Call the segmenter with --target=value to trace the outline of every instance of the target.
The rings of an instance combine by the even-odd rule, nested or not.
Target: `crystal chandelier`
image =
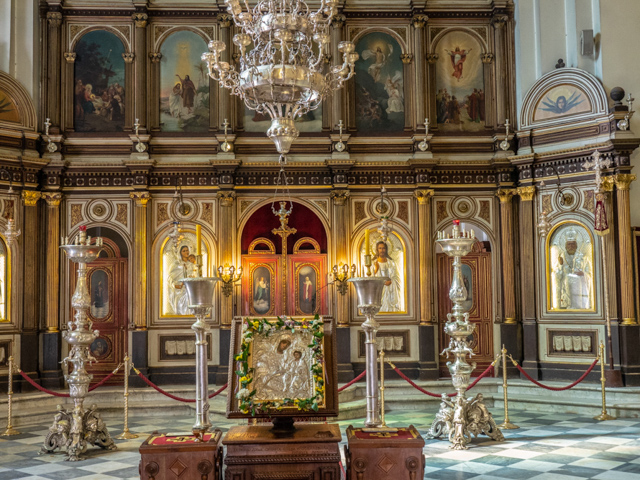
[[[248,108],[271,117],[272,123],[267,133],[275,144],[283,163],[293,141],[298,137],[299,132],[295,125],[296,119],[319,106],[324,98],[354,75],[354,65],[359,57],[352,42],[340,42],[339,49],[343,58],[343,63],[329,68],[324,63],[330,52],[329,26],[333,17],[337,14],[337,0],[321,0],[320,8],[312,13],[304,0],[260,0],[252,10],[245,1],[247,11],[243,11],[240,0],[224,0],[227,10],[242,33],[235,34],[232,41],[240,49],[239,72],[227,62],[219,60],[227,45],[221,40],[210,41],[209,50],[201,58],[207,63],[209,75],[232,93],[243,99]]]

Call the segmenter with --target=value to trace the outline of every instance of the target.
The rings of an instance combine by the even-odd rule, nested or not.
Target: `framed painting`
[[[482,62],[482,47],[474,36],[464,31],[454,30],[447,33],[438,41],[435,50],[438,55],[438,60],[436,66],[436,97],[437,125],[440,130],[449,133],[458,133],[483,131],[485,126],[485,107],[484,70]]]
[[[546,250],[547,304],[548,311],[595,311],[594,264],[593,238],[587,228],[576,222],[563,222],[554,227],[547,237]]]
[[[84,35],[77,44],[75,51],[76,55],[74,87],[74,129],[79,132],[117,132],[123,130],[125,117],[125,62],[123,56],[125,49],[121,40],[113,33],[103,30],[94,30]]]
[[[112,354],[112,338],[109,336],[100,336],[91,343],[90,347],[90,351],[93,356],[98,360],[104,360]]]
[[[0,368],[8,366],[8,359],[12,354],[11,349],[12,341],[7,339],[8,340],[0,340]]]
[[[292,283],[289,293],[288,304],[294,307],[289,311],[293,311],[295,315],[307,316],[316,314],[325,314],[327,309],[326,286],[327,271],[326,266],[326,255],[322,254],[299,254],[287,256],[288,264],[289,279]]]
[[[356,128],[362,132],[401,132],[404,128],[404,88],[403,65],[401,59],[402,50],[398,42],[392,35],[382,32],[373,32],[363,36],[357,41],[356,50],[361,58],[355,63],[356,115]]]
[[[247,318],[234,318],[232,328],[232,346],[230,353],[229,385],[231,389],[228,398],[227,418],[236,418],[259,416],[263,417],[286,416],[336,416],[338,412],[337,393],[337,375],[335,327],[332,317],[316,317],[310,320],[291,317],[272,317],[259,319]]]
[[[242,310],[244,315],[271,316],[280,314],[279,304],[278,300],[280,290],[278,285],[280,256],[272,255],[260,255],[259,257],[253,256],[243,256],[243,263],[242,290],[243,295]]]
[[[534,121],[550,119],[587,112],[591,112],[592,106],[588,96],[584,91],[573,85],[558,85],[548,90],[539,101],[535,108]]]
[[[210,84],[206,65],[201,59],[201,54],[207,50],[207,43],[200,35],[188,30],[183,30],[169,35],[163,43],[160,50],[162,54],[160,65],[160,129],[164,132],[178,132],[201,133],[209,131],[209,122],[210,110],[209,106]]]
[[[109,275],[107,271],[103,269],[96,268],[91,273],[88,286],[90,293],[90,314],[93,319],[103,322],[107,321],[110,316],[111,310],[111,292],[112,282],[110,282]]]

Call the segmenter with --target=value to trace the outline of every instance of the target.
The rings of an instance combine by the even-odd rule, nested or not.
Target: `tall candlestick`
[[[365,236],[364,240],[365,244],[365,255],[369,255],[371,254],[370,243],[370,235],[369,230],[365,230]]]
[[[201,227],[200,225],[196,225],[196,253],[197,255],[201,255]]]

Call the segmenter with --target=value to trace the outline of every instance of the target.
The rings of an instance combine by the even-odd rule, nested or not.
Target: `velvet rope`
[[[100,381],[94,385],[89,387],[88,391],[90,392],[101,386],[113,377],[117,372],[117,370],[115,370]]]
[[[512,362],[521,373],[529,380],[536,385],[545,389],[553,391],[563,391],[572,388],[584,380],[587,376],[593,369],[599,361],[599,357],[594,360],[594,361],[585,373],[577,380],[571,384],[565,387],[550,387],[543,384],[537,381],[530,376],[525,370],[521,368],[519,364],[512,358]]]
[[[366,375],[366,370],[360,374],[352,380],[338,389],[338,393],[342,392],[344,390],[360,380]]]
[[[442,394],[436,394],[428,391],[424,389],[416,384],[403,373],[394,365],[390,364],[394,370],[399,376],[405,380],[412,386],[421,392],[435,398],[441,398]],[[471,383],[467,389],[468,390],[474,387],[478,382],[480,380],[486,376],[489,372],[493,370],[494,364],[492,363],[481,375],[477,377],[475,381]],[[454,393],[446,394],[449,397],[453,397],[457,395],[455,391]]]
[[[169,393],[164,390],[152,382],[142,374],[139,370],[134,367],[135,373],[146,383],[160,393],[172,399],[185,403],[195,403],[196,399],[188,399],[176,396]],[[228,384],[226,384],[215,392],[208,396],[209,400],[210,399],[216,396],[227,388]]]
[[[70,398],[70,394],[66,393],[55,392],[45,388],[40,385],[36,383],[21,370],[18,370],[18,373],[30,384],[35,388],[43,392],[53,396]],[[100,382],[99,382],[90,387],[88,390],[90,392],[101,386],[114,376],[117,372],[117,370],[104,377]]]

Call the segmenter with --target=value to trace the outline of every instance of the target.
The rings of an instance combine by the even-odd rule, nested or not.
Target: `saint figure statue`
[[[168,314],[183,315],[189,315],[187,290],[183,288],[182,278],[196,277],[196,270],[195,257],[190,258],[189,246],[185,244],[180,246],[177,258],[173,262],[170,267],[167,277],[169,298],[169,309]]]
[[[398,312],[402,311],[401,303],[401,297],[402,293],[400,273],[394,260],[389,257],[387,244],[383,241],[378,241],[376,245],[376,257],[373,263],[374,276],[385,277],[389,277],[389,281],[385,282],[385,286],[383,291],[381,312]]]
[[[592,286],[592,276],[593,272],[590,255],[585,255],[587,245],[579,245],[577,233],[574,227],[570,227],[566,234],[564,248],[557,245],[552,248],[552,255],[557,261],[553,273],[555,284],[555,290],[552,296],[552,307],[558,309],[593,309]]]

